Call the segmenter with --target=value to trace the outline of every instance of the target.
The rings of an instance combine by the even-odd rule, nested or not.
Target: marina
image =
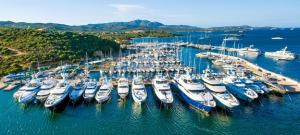
[[[176,117],[181,117],[187,114],[199,119],[187,124],[190,126],[196,122],[197,124],[210,122],[216,124],[223,124],[229,126],[237,125],[231,121],[238,121],[239,117],[247,118],[247,117],[264,119],[260,116],[262,112],[268,110],[265,106],[272,106],[271,110],[281,107],[278,111],[282,111],[291,106],[288,102],[292,102],[292,106],[299,102],[294,100],[299,94],[291,95],[288,94],[299,92],[299,82],[295,79],[270,70],[260,66],[240,56],[237,51],[232,51],[228,48],[222,47],[212,47],[217,49],[212,49],[206,50],[207,46],[197,45],[196,44],[188,45],[179,44],[170,42],[172,43],[145,43],[132,45],[132,53],[125,52],[119,56],[102,60],[93,61],[89,61],[82,65],[64,65],[58,68],[54,67],[48,70],[38,73],[42,76],[39,84],[35,85],[34,78],[37,74],[21,82],[17,79],[14,81],[10,81],[8,86],[15,84],[19,86],[7,92],[1,91],[1,94],[6,96],[5,100],[12,100],[7,107],[14,106],[17,110],[17,112],[28,111],[27,114],[34,113],[40,113],[47,114],[43,120],[53,120],[58,122],[67,121],[72,121],[67,117],[72,117],[72,120],[84,123],[86,128],[94,128],[87,123],[93,122],[97,123],[103,119],[107,118],[111,118],[116,122],[117,117],[127,117],[127,122],[141,123],[137,119],[144,119],[145,117],[158,119],[165,122]],[[35,87],[41,90],[25,94],[19,91],[27,86],[29,82]],[[244,50],[245,51],[258,52],[252,46]],[[270,112],[273,118],[283,113],[276,114]],[[179,126],[172,122],[171,127]],[[243,91],[249,94],[246,98]],[[117,126],[112,122],[109,126]],[[125,112],[131,116],[124,116]],[[83,120],[88,117],[92,120]],[[110,116],[111,112],[116,116]],[[299,111],[295,108],[294,113]],[[55,80],[48,79],[49,76]],[[35,95],[35,100],[31,99]],[[80,133],[88,129],[83,129]],[[224,129],[219,127],[222,132]],[[119,131],[111,131],[117,133]],[[36,110],[32,112],[29,110]],[[254,120],[255,123],[259,121]],[[227,128],[226,131],[230,132]]]
[[[88,62],[88,57],[82,68],[70,65],[64,65],[53,70],[40,71],[25,81],[25,85],[15,92],[13,97],[20,103],[27,105],[32,102],[36,102],[44,103],[44,107],[55,112],[63,102],[70,99],[74,103],[78,102],[82,97],[87,104],[94,101],[101,104],[111,99],[111,93],[114,87],[118,86],[118,93],[123,100],[128,95],[129,90],[121,90],[121,86],[131,87],[131,95],[133,99],[137,104],[141,104],[147,100],[148,95],[144,85],[152,85],[156,96],[162,104],[172,104],[173,100],[173,91],[178,92],[181,98],[189,105],[208,114],[215,108],[217,102],[219,107],[226,109],[232,109],[240,104],[238,98],[245,101],[250,102],[258,98],[260,94],[277,93],[283,94],[300,92],[300,83],[293,79],[267,70],[244,59],[230,54],[225,54],[225,44],[229,39],[224,39],[221,48],[220,53],[210,52],[199,53],[194,56],[188,54],[188,65],[184,65],[181,61],[183,60],[182,47],[175,43],[162,43],[158,44],[146,43],[139,45],[139,49],[134,50],[135,53],[124,56],[121,54],[116,58],[108,58],[99,62]],[[220,72],[213,73],[209,67],[201,72],[196,72],[195,57],[210,59],[213,65],[220,68]],[[89,71],[92,65],[99,63],[106,66],[102,69]],[[249,51],[259,53],[260,51],[252,46],[246,48],[242,48],[242,51]],[[16,89],[21,84],[11,83],[4,90]],[[89,72],[98,72],[102,78],[95,79],[90,76]],[[201,49],[200,45],[187,45],[187,47],[194,47]],[[9,77],[13,82],[18,77]],[[122,84],[119,78],[128,83],[128,84]],[[229,97],[228,101],[223,99]],[[9,75],[4,78],[6,78],[13,75]],[[223,96],[222,93],[228,93]]]
[[[0,19],[0,135],[191,135],[300,135],[300,23],[299,0],[274,0],[270,1],[258,0],[243,1],[231,0],[222,1],[196,0],[185,1],[163,0],[140,1],[136,0],[94,0],[90,1],[26,0],[7,0],[1,2]]]

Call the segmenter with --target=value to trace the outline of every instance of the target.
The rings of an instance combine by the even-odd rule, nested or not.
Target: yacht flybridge
[[[272,52],[265,52],[265,56],[268,57],[278,60],[294,60],[295,58],[295,54],[290,52],[291,51],[287,51],[287,45],[286,47],[278,51]]]

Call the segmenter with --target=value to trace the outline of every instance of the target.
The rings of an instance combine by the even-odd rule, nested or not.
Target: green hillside
[[[78,61],[82,58],[84,58],[86,52],[91,56],[99,55],[100,50],[103,52],[111,50],[119,50],[119,45],[115,42],[108,39],[103,39],[97,36],[91,34],[70,32],[64,32],[50,31],[31,29],[5,28],[0,28],[0,76],[10,73],[19,71],[23,69],[26,69],[33,65],[36,65],[36,61],[38,60],[42,63],[47,63],[63,61],[68,61],[73,62]]]

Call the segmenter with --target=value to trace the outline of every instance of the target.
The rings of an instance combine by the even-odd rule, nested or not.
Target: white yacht
[[[265,92],[262,86],[261,88],[260,85],[256,85],[253,80],[250,79],[246,77],[242,77],[240,78],[241,82],[245,83],[245,88],[246,88],[250,89],[254,91],[258,94],[265,94]]]
[[[54,110],[60,106],[58,105],[61,105],[66,98],[67,100],[68,95],[72,88],[71,87],[71,83],[64,79],[62,79],[56,86],[53,90],[50,91],[50,94],[46,100],[44,106],[49,109],[52,110]]]
[[[46,101],[47,97],[50,95],[50,91],[56,86],[57,82],[52,78],[48,78],[48,79],[42,81],[40,89],[41,90],[37,93],[36,98],[37,100],[42,103]]]
[[[91,102],[94,98],[96,93],[99,88],[99,86],[98,82],[94,79],[89,79],[86,83],[85,81],[86,88],[83,95],[85,101],[87,102]]]
[[[102,82],[101,86],[99,90],[96,94],[95,98],[98,103],[102,103],[108,100],[108,98],[109,100],[111,96],[111,92],[113,88],[113,86],[111,82],[111,80],[109,80],[106,78],[104,78]]]
[[[232,94],[236,96],[236,97],[249,102],[253,101],[253,100],[258,98],[258,96],[256,92],[248,88],[247,89],[245,83],[242,82],[234,76],[228,75],[227,77],[223,79],[223,81],[225,84],[229,89],[228,89]]]
[[[161,75],[157,75],[152,81],[152,84],[154,92],[156,96],[160,101],[161,102],[166,105],[171,104],[172,104],[174,99],[173,100],[173,96],[168,80],[166,79]]]
[[[280,37],[273,37],[270,39],[275,40],[281,40],[285,38]]]
[[[147,96],[147,94],[145,86],[142,78],[140,77],[142,76],[135,76],[132,82],[132,96],[134,100],[136,103],[140,104],[146,100]]]
[[[291,51],[287,51],[287,46],[281,50],[273,52],[265,52],[265,56],[268,57],[278,60],[294,60],[295,58],[295,54],[290,52]]]
[[[260,54],[260,50],[256,48],[254,48],[254,45],[250,45],[249,47],[241,48],[237,50],[239,54],[244,55],[253,55],[258,56]]]
[[[26,104],[29,103],[35,99],[35,96],[40,89],[40,81],[36,79],[33,79],[29,81],[25,86],[21,87],[18,91],[14,93],[13,97],[16,99],[17,99],[18,102]]]
[[[117,91],[119,96],[123,99],[126,98],[127,94],[128,96],[129,91],[129,87],[128,80],[125,78],[120,78],[118,81]]]
[[[224,39],[226,41],[238,41],[240,39],[236,37],[229,37]]]
[[[69,95],[70,100],[74,103],[77,103],[75,102],[79,101],[83,94],[86,88],[87,87],[83,81],[80,82],[74,85],[73,88]]]
[[[179,90],[179,95],[186,103],[195,108],[203,111],[208,113],[216,106],[216,102],[214,100],[212,95],[207,91],[206,90],[204,86],[199,80],[195,79],[192,78],[191,75],[187,74],[185,75],[176,75],[173,80],[173,83],[175,87]]]
[[[226,86],[221,82],[219,78],[218,78],[208,69],[206,69],[204,74],[202,75],[202,79],[204,82],[204,84],[206,87],[211,93],[215,99],[218,106],[222,108],[233,108],[239,105],[240,104],[238,100],[230,93],[228,91],[226,88]]]

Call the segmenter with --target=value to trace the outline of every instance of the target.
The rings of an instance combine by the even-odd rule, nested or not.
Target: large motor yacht
[[[265,52],[265,56],[268,57],[272,58],[276,60],[294,60],[295,58],[295,54],[290,52],[291,51],[287,51],[287,46],[281,50],[273,52]]]
[[[179,96],[188,104],[195,108],[203,111],[209,113],[215,106],[216,108],[216,103],[211,94],[207,91],[205,87],[200,81],[201,80],[194,79],[188,74],[184,75],[176,75],[173,80],[173,85],[177,88],[179,92]]]
[[[147,93],[143,80],[141,76],[135,76],[132,82],[132,96],[134,101],[139,104],[143,103],[146,99],[147,97]]]
[[[68,80],[62,79],[64,80],[60,80],[60,81],[54,89],[52,90],[51,91],[49,96],[45,102],[44,106],[49,109],[52,110],[54,110],[60,106],[58,105],[61,105],[66,98],[67,100],[68,95],[72,88],[70,82]]]
[[[202,79],[206,87],[210,92],[213,96],[216,101],[217,105],[218,106],[222,108],[230,108],[228,109],[235,107],[239,105],[239,101],[227,90],[225,85],[221,82],[220,78],[218,78],[217,74],[211,73],[213,72],[209,69],[206,69],[203,75],[202,74]]]
[[[157,75],[153,80],[152,83],[153,89],[156,96],[160,101],[161,102],[166,105],[168,104],[172,104],[173,100],[173,96],[168,80],[166,79],[161,75]]]

